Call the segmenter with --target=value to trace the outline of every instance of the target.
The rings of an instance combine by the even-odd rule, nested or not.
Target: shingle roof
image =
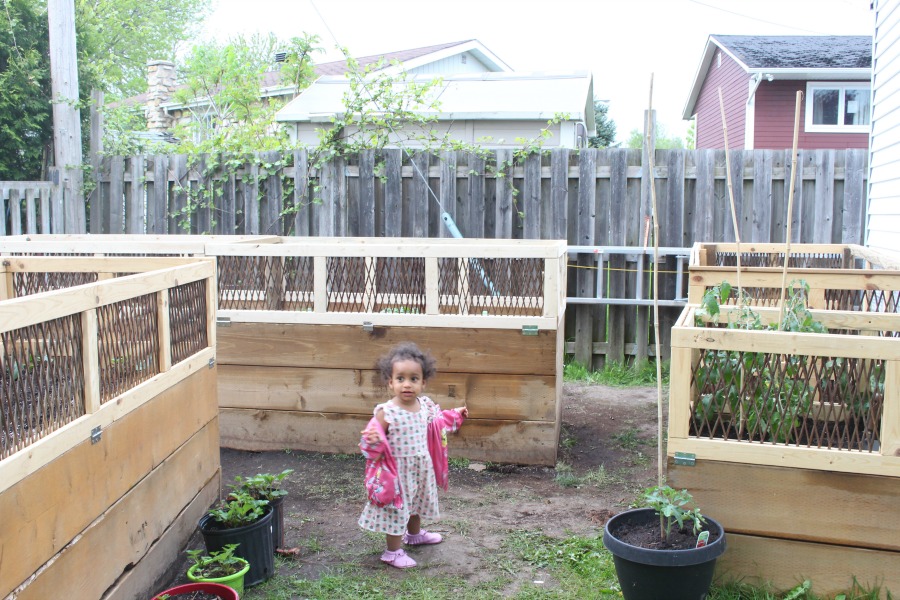
[[[714,40],[750,69],[819,69],[870,68],[872,57],[872,36],[768,36],[712,35]]]

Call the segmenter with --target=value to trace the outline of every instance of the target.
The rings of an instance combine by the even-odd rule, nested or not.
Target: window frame
[[[872,87],[870,82],[862,81],[844,81],[840,82],[808,81],[806,85],[805,120],[805,131],[811,133],[869,133],[871,128],[871,115]],[[862,125],[843,125],[845,98],[846,89],[865,89],[869,90],[870,110],[870,119],[868,124]],[[818,90],[835,90],[839,91],[838,108],[838,124],[832,125],[815,124],[812,122],[814,109],[814,92]]]

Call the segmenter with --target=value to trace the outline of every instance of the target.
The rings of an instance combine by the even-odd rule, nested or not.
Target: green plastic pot
[[[195,570],[201,565],[195,565],[190,568],[187,573],[187,578],[196,583],[199,582],[213,583],[225,585],[233,589],[239,596],[243,595],[244,587],[244,579],[246,574],[250,568],[250,564],[245,560],[245,567],[238,572],[230,576],[218,578],[202,578],[194,575]]]

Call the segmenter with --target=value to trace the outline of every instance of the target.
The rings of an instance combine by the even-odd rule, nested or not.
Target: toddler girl
[[[446,431],[456,431],[468,414],[466,406],[444,411],[429,398],[422,395],[426,381],[436,373],[435,360],[412,343],[401,343],[376,362],[376,367],[393,395],[389,401],[376,406],[373,418],[362,433],[360,448],[370,463],[389,453],[395,461],[401,496],[398,502],[381,507],[368,502],[359,520],[359,525],[367,530],[386,534],[387,548],[380,560],[398,568],[414,567],[417,563],[403,551],[402,545],[438,544],[442,541],[442,535],[421,529],[421,519],[432,520],[439,518],[437,485],[446,490],[448,473],[446,439]],[[381,431],[386,432],[386,440],[382,436]]]

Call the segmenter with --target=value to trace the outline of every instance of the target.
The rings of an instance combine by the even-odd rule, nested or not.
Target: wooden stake
[[[726,176],[734,234],[735,235],[737,268],[736,279],[738,290],[738,301],[743,303],[743,295],[741,281],[741,241],[739,225],[736,214],[736,210],[734,198],[732,178],[730,167],[730,158],[727,134],[727,124],[722,91],[720,86],[718,93],[722,122],[725,150]]]
[[[798,90],[796,95],[795,118],[792,151],[791,172],[786,224],[786,244],[779,307],[779,318],[778,331],[783,330],[784,307],[786,291],[786,280],[790,256],[791,242],[792,210],[793,205],[795,181],[797,166],[798,143],[801,105],[803,92]]]
[[[652,144],[653,137],[652,133],[653,119],[652,114],[653,73],[651,75],[646,127],[646,143],[648,151],[648,164],[652,213],[654,250],[653,279],[653,301],[655,357],[657,384],[657,422],[658,458],[658,484],[661,488],[665,483],[666,454],[664,450],[663,423],[663,405],[662,382],[659,307],[659,230],[657,200],[655,191],[654,172],[654,148]]]

